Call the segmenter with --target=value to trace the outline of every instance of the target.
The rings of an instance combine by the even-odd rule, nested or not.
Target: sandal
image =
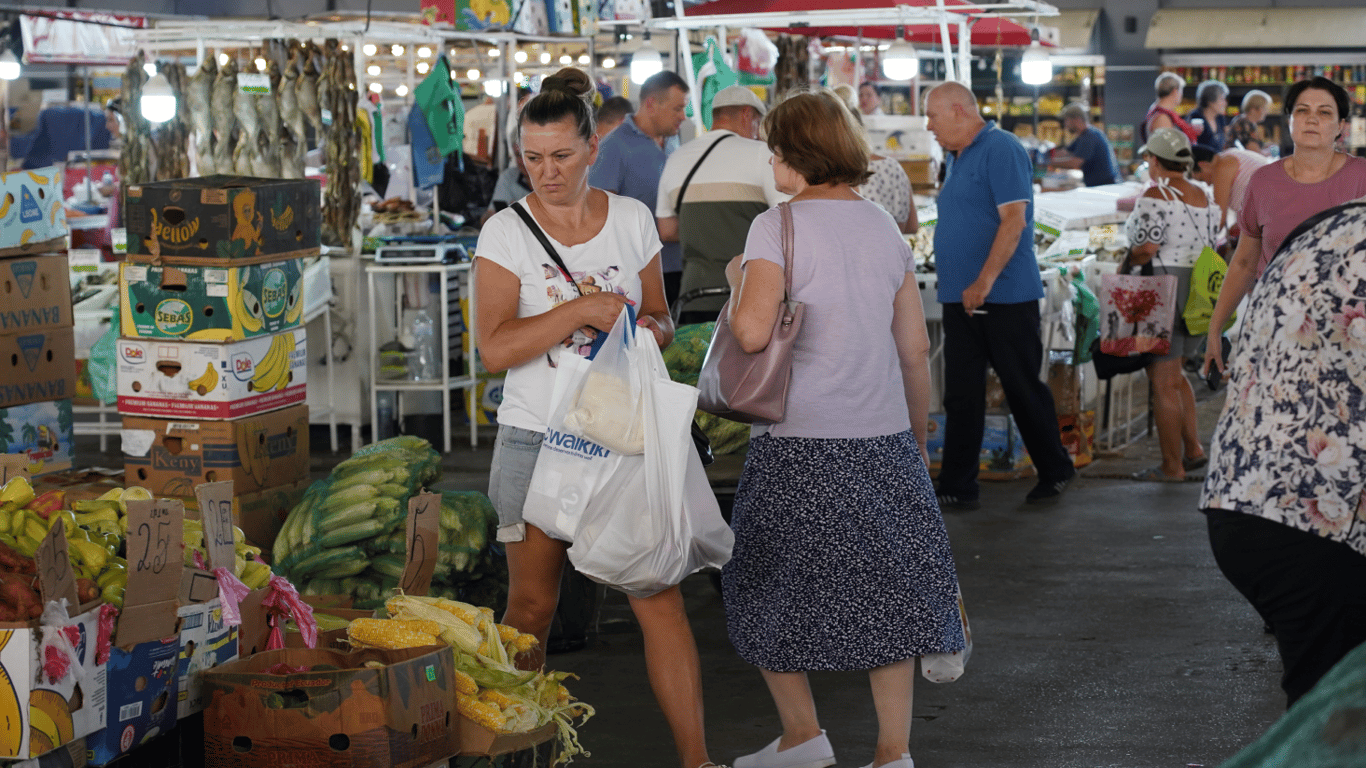
[[[1136,481],[1145,482],[1157,482],[1180,483],[1184,482],[1184,478],[1176,478],[1168,476],[1161,472],[1160,467],[1151,467],[1146,469],[1132,474],[1131,478]]]
[[[1183,458],[1182,463],[1183,468],[1187,473],[1204,467],[1208,464],[1208,455],[1202,455],[1194,458]]]

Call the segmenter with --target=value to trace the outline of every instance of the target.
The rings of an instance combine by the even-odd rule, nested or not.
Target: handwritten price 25
[[[164,530],[170,525],[165,521],[156,521],[155,536],[153,536],[152,522],[143,522],[137,529],[138,537],[142,539],[144,544],[142,554],[136,566],[137,571],[149,570],[157,574],[161,573],[167,564],[170,541]]]

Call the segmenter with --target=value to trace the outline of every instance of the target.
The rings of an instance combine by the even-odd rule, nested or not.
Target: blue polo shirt
[[[1033,190],[1033,167],[1027,152],[1014,136],[998,128],[991,120],[956,157],[948,156],[945,180],[937,201],[938,216],[934,236],[936,267],[938,274],[938,300],[942,303],[961,303],[963,291],[976,280],[985,264],[1001,221],[998,206],[1019,201],[1026,201],[1026,225],[1014,254],[996,281],[986,300],[990,303],[1012,304],[1041,299],[1044,291],[1034,251]]]
[[[589,182],[591,186],[635,199],[645,204],[651,211],[655,210],[659,183],[667,158],[680,145],[677,136],[667,137],[663,149],[635,123],[633,115],[628,115],[622,123],[600,142],[598,158],[590,170]],[[682,268],[681,244],[677,242],[664,242],[661,254],[663,272],[680,272]]]
[[[1087,126],[1066,149],[1069,154],[1082,160],[1081,169],[1084,183],[1087,187],[1112,184],[1119,182],[1119,169],[1115,153],[1103,132],[1093,126]]]

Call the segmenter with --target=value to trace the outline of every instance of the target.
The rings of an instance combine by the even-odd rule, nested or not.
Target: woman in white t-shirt
[[[653,332],[661,349],[672,341],[673,329],[665,301],[660,256],[661,244],[651,212],[638,201],[589,187],[587,177],[599,150],[591,106],[592,83],[583,71],[567,67],[543,82],[541,93],[527,102],[519,114],[520,150],[534,191],[519,202],[549,239],[570,274],[566,276],[517,212],[510,207],[496,214],[484,225],[476,248],[475,283],[479,355],[489,372],[507,371],[498,418],[499,428],[490,475],[490,496],[499,516],[498,541],[505,542],[510,574],[508,607],[502,622],[537,636],[542,646],[518,658],[520,666],[541,667],[568,546],[521,519],[527,491],[547,424],[557,361],[565,354],[587,355],[595,334],[609,331],[626,302],[638,307],[638,325]],[[647,666],[653,689],[672,731],[684,768],[712,767],[705,745],[699,657],[677,585],[648,598],[629,598],[643,633]]]

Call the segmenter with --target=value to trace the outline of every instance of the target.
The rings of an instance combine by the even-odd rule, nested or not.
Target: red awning
[[[777,13],[879,8],[893,9],[898,5],[934,7],[934,0],[713,0],[684,9],[688,19],[703,19],[711,15]],[[1027,46],[1030,42],[1029,28],[1008,17],[984,15],[970,21],[970,42],[974,47]],[[773,31],[817,37],[859,37],[870,39],[891,39],[895,37],[895,26],[838,27],[834,26],[769,26],[763,28]],[[936,24],[914,24],[906,26],[906,36],[911,42],[921,44],[941,44],[940,26]],[[959,30],[955,20],[949,20],[949,41],[956,46]],[[954,6],[967,6],[965,0],[943,0],[952,13]]]

